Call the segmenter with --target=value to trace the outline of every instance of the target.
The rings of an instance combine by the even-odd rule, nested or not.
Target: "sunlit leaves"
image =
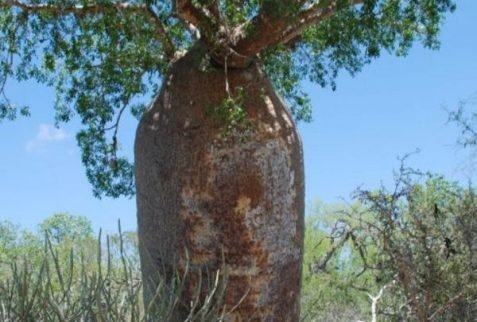
[[[81,148],[88,178],[93,185],[94,195],[103,196],[133,195],[132,166],[125,158],[116,156],[118,143],[115,131],[120,113],[127,106],[137,117],[144,108],[138,108],[146,103],[157,88],[158,79],[167,70],[169,61],[165,55],[163,43],[157,37],[156,31],[141,11],[122,12],[113,6],[115,2],[106,0],[99,3],[107,8],[93,13],[87,11],[65,14],[60,12],[77,5],[86,6],[94,4],[88,1],[49,1],[56,9],[48,11],[26,13],[19,9],[1,8],[0,16],[0,119],[13,119],[19,114],[28,115],[28,108],[17,109],[4,91],[4,85],[8,79],[20,81],[32,79],[56,88],[55,122],[67,122],[75,115],[79,116],[84,128],[78,136],[78,142]],[[180,48],[188,46],[183,27],[172,15],[169,5],[149,3],[157,16],[163,17],[173,42]],[[141,2],[133,2],[129,5],[141,5]]]
[[[82,161],[86,168],[86,175],[93,187],[93,193],[97,198],[104,194],[111,197],[127,196],[131,196],[135,193],[134,178],[134,169],[132,164],[127,159],[116,156],[117,142],[109,143],[106,138],[104,131],[92,128],[78,132],[77,140],[82,152]]]
[[[122,111],[128,109],[138,118],[150,99],[157,93],[159,81],[169,67],[172,46],[179,50],[187,50],[193,41],[186,24],[179,20],[172,2],[149,0],[133,0],[126,5],[141,10],[123,11],[119,2],[112,0],[49,0],[47,10],[25,10],[19,7],[12,8],[3,0],[0,4],[0,119],[13,119],[19,114],[28,116],[29,110],[23,107],[17,108],[5,92],[7,79],[19,81],[33,79],[56,89],[55,122],[66,122],[76,115],[82,120],[83,128],[78,137],[89,180],[93,183],[95,194],[115,196],[132,194],[132,165],[117,155],[117,131]],[[342,69],[354,75],[384,51],[404,56],[415,40],[419,40],[428,48],[439,48],[437,37],[445,13],[454,10],[455,6],[451,0],[367,0],[352,6],[349,0],[338,0],[333,14],[317,21],[288,42],[276,47],[268,48],[256,59],[261,62],[279,94],[285,98],[297,120],[311,121],[311,106],[309,98],[300,88],[301,82],[307,79],[322,86],[336,87],[336,78]],[[295,17],[303,10],[317,4],[320,10],[324,10],[334,2],[328,1],[229,0],[197,0],[198,7],[213,8],[217,4],[221,11],[222,26],[216,34],[208,37],[229,41],[232,48],[238,36],[230,33],[237,27],[243,28],[236,33],[246,35],[254,25],[251,21],[260,13],[265,13],[265,24],[286,21],[286,25],[297,23]],[[22,4],[34,6],[43,2],[25,0]],[[114,156],[114,166],[104,161]],[[159,34],[157,23],[167,36]],[[210,19],[219,19],[217,15],[209,15]]]
[[[301,79],[301,75],[300,70],[296,68],[298,64],[295,60],[296,58],[293,53],[285,48],[281,48],[266,54],[263,61],[266,73],[270,78],[279,94],[286,100],[296,120],[311,121],[311,103],[307,94],[300,89]]]
[[[360,71],[363,66],[369,63],[380,55],[383,50],[400,55],[406,55],[409,49],[415,40],[421,40],[424,46],[434,49],[439,47],[438,36],[444,14],[455,9],[455,5],[449,0],[433,1],[428,0],[403,2],[398,0],[379,1],[375,0],[369,0],[360,5],[352,7],[344,4],[335,14],[319,23],[306,29],[302,35],[293,41],[297,42],[291,45],[289,49],[294,52],[294,59],[289,59],[287,70],[292,70],[299,75],[300,80],[307,78],[311,81],[323,86],[337,87],[335,82],[340,70],[344,69],[353,75]],[[270,52],[269,56],[283,56],[282,47]],[[279,89],[281,84],[275,82]],[[279,76],[286,77],[286,73]]]
[[[220,2],[221,10],[226,20],[226,23],[231,26],[234,26],[245,23],[258,13],[258,11],[260,0],[224,0]]]

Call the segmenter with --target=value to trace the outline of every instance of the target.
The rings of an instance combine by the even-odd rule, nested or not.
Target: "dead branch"
[[[375,322],[377,321],[377,303],[382,296],[385,289],[394,284],[395,284],[395,280],[394,280],[390,282],[392,283],[387,284],[382,287],[381,288],[376,296],[374,296],[369,293],[367,294],[370,299],[372,303],[371,306],[372,320],[370,321]]]

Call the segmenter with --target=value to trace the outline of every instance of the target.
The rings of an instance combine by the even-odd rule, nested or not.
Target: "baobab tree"
[[[429,48],[438,48],[437,34],[445,14],[455,8],[451,0],[181,0],[171,1],[141,0],[0,0],[0,91],[2,95],[0,117],[13,119],[18,114],[29,114],[28,108],[15,108],[5,92],[6,79],[33,79],[56,88],[55,118],[57,122],[67,122],[73,117],[80,117],[83,127],[77,136],[88,178],[96,196],[136,195],[142,270],[145,283],[145,300],[149,301],[159,280],[171,278],[173,271],[189,271],[181,296],[182,300],[172,320],[181,321],[189,309],[189,303],[201,300],[194,292],[204,272],[227,271],[227,285],[224,297],[225,319],[232,321],[297,321],[299,314],[299,297],[303,242],[304,182],[302,150],[294,120],[310,120],[310,102],[299,86],[303,79],[334,88],[336,75],[343,69],[354,74],[384,51],[404,56],[416,39]],[[118,153],[118,132],[122,116],[127,109],[140,118],[135,145],[135,166]],[[152,103],[142,101],[150,94]]]

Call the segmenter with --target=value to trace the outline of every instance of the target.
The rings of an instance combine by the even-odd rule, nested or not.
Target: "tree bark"
[[[172,316],[171,321],[183,321],[190,310],[190,303],[197,300],[196,291],[200,278],[203,282],[218,270],[227,276],[224,295],[225,321],[298,321],[300,284],[302,264],[304,217],[304,180],[301,142],[290,114],[258,66],[254,64],[245,69],[229,69],[226,74],[224,68],[211,65],[205,70],[200,69],[208,59],[204,47],[197,45],[174,64],[168,76],[164,80],[161,91],[150,109],[144,114],[137,131],[135,149],[138,225],[141,248],[141,262],[145,286],[145,300],[150,301],[155,288],[162,279],[170,280],[175,271],[182,274],[187,270],[178,311]],[[212,109],[227,99],[226,82],[233,93],[234,88],[243,87],[245,96],[243,106],[250,124],[247,131],[236,130],[224,136],[224,125],[213,116]],[[206,283],[202,282],[201,294],[209,292]]]

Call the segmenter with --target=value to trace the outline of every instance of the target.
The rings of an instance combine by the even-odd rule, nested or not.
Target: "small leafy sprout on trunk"
[[[222,129],[221,134],[221,139],[226,142],[237,139],[241,142],[246,141],[252,129],[252,125],[247,117],[247,113],[244,108],[245,90],[241,87],[235,87],[235,95],[231,95],[227,98],[223,100],[220,104],[209,107],[209,116],[217,121]]]

